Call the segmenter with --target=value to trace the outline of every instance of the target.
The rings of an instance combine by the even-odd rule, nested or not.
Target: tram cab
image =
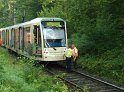
[[[40,55],[41,58],[42,56],[42,61],[61,61],[65,60],[64,53],[65,48],[66,50],[67,44],[67,38],[66,25],[65,21],[59,18],[46,18],[48,19],[43,19],[41,20],[41,24],[40,28],[41,32],[36,32],[36,28],[37,29],[39,28],[35,27],[35,33],[34,31],[35,37],[37,33],[38,35],[36,36],[40,37],[36,40],[40,40],[37,42],[40,43],[39,46],[36,47],[36,56]],[[41,33],[41,37],[40,35]],[[40,41],[41,39],[41,43]],[[40,54],[41,52],[41,56]]]

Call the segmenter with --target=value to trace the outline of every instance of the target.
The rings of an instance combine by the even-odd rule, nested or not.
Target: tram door
[[[38,25],[34,25],[34,31],[33,29],[34,39],[34,47],[35,51],[34,49],[35,53],[35,56],[38,57],[42,57],[42,48],[41,37],[41,33],[40,26]]]

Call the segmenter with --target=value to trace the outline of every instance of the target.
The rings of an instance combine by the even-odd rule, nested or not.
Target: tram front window
[[[43,30],[44,44],[45,48],[56,47],[65,47],[66,45],[65,30],[64,26],[64,22],[54,22],[56,21],[52,22],[48,22],[44,21],[46,22],[42,22]]]

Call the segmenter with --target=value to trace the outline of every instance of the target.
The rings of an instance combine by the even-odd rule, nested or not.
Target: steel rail
[[[116,89],[121,90],[119,91],[124,91],[124,88],[120,87],[115,85],[102,80],[96,78],[91,76],[84,73],[82,73],[78,71],[72,70],[72,71],[81,75],[83,75],[89,78],[97,81],[103,83],[107,85],[115,88]]]
[[[68,79],[65,79],[61,77],[57,76],[59,79],[63,80],[68,83],[76,87],[77,88],[78,88],[83,91],[83,88],[72,82],[67,80]],[[52,72],[47,69],[45,70],[53,75],[54,75],[56,74]]]
[[[86,80],[90,79],[88,80],[96,81],[96,83],[100,83],[104,85],[105,86],[106,84],[106,87],[110,87],[111,88],[106,90],[104,89],[100,91],[104,91],[111,91],[111,92],[115,91],[119,92],[117,91],[122,92],[124,92],[124,88],[122,87],[120,87],[114,84],[108,82],[94,77],[90,75],[84,73],[76,70],[72,70],[72,73],[77,74],[81,76],[85,76],[84,77],[88,79]],[[75,87],[80,89],[82,92],[84,90],[82,86],[81,88],[81,85],[78,85],[75,81],[74,83],[72,78],[72,80],[69,80],[65,78],[58,76],[57,75],[58,78],[72,85],[72,86],[76,86]],[[55,75],[57,74],[49,70],[47,71],[51,73],[51,74]],[[65,67],[59,65],[59,69],[60,67],[65,69]],[[112,90],[113,90],[114,91],[112,91]]]

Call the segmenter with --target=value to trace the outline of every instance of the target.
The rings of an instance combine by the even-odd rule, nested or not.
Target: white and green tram
[[[63,57],[64,51],[66,49],[67,45],[67,36],[66,23],[63,19],[59,18],[37,18],[30,21],[23,23],[0,29],[0,39],[2,39],[2,46],[3,46],[10,50],[22,55],[26,56],[26,57],[41,61],[64,61],[65,59],[65,57]]]

